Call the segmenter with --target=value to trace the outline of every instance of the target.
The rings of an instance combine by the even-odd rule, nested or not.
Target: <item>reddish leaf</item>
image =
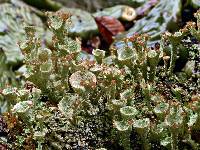
[[[124,27],[121,23],[120,21],[113,17],[109,16],[103,16],[99,17],[95,17],[95,20],[98,26],[99,31],[102,36],[108,44],[111,44],[113,41],[113,36],[115,36],[121,32],[125,31]]]
[[[0,143],[0,150],[7,150],[7,146],[3,144]]]

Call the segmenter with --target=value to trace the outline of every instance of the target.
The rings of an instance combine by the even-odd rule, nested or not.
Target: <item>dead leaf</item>
[[[99,31],[102,36],[107,43],[110,44],[113,42],[113,36],[115,36],[120,33],[124,31],[125,31],[124,27],[119,20],[118,20],[113,17],[109,16],[102,16],[100,17],[95,17],[95,20],[98,26]]]

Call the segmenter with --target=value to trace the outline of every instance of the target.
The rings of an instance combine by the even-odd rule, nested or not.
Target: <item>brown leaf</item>
[[[7,150],[7,146],[3,144],[0,143],[0,150]]]
[[[124,31],[125,31],[124,27],[119,20],[118,20],[113,17],[109,16],[102,16],[100,17],[95,17],[95,20],[98,26],[99,31],[102,36],[107,43],[110,44],[113,42],[113,36],[115,36],[120,33]]]

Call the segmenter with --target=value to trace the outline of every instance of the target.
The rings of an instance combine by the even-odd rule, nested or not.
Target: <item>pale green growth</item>
[[[135,120],[133,126],[135,128],[139,130],[142,129],[148,128],[150,126],[150,122],[149,118],[145,118],[143,119]]]
[[[38,53],[37,53],[39,61],[44,62],[48,61],[51,57],[52,52],[51,51],[50,49],[46,48],[39,48],[38,51]]]
[[[29,90],[25,89],[20,89],[22,90],[18,90],[16,93],[19,99],[22,100],[27,100],[29,97]]]
[[[154,81],[155,76],[157,67],[156,66],[158,65],[159,61],[159,56],[160,52],[156,52],[156,50],[151,50],[147,53],[148,57],[148,60],[150,67],[149,79],[150,81]]]
[[[114,126],[120,131],[126,131],[130,128],[129,124],[125,121],[114,121]]]
[[[63,25],[64,21],[63,23],[62,17],[61,19],[60,16],[56,16],[52,15],[53,16],[49,16],[49,20],[51,23],[50,22],[50,27],[54,29],[55,30],[56,30],[60,29]]]
[[[76,109],[73,108],[74,105],[75,108],[79,107],[79,106],[81,102],[81,98],[77,95],[71,95],[69,94],[61,100],[58,105],[59,110],[64,114],[67,118],[72,119],[75,114]]]
[[[127,118],[134,118],[138,113],[137,109],[131,106],[127,106],[120,108],[120,112],[125,120],[126,117]]]
[[[9,100],[14,101],[15,100],[17,96],[16,92],[17,88],[9,87],[5,89],[3,89],[2,93],[5,98]]]
[[[174,127],[177,128],[181,126],[183,122],[183,118],[184,118],[182,114],[184,112],[182,108],[180,107],[182,106],[173,106],[175,107],[171,107],[169,111],[169,114],[166,116],[165,121],[166,125],[170,127]]]
[[[161,103],[157,105],[154,109],[154,111],[158,116],[161,115],[165,114],[167,111],[169,107],[169,104],[167,103],[161,102]]]
[[[192,127],[196,122],[198,118],[198,113],[194,113],[191,109],[187,109],[188,114],[189,116],[189,120],[187,124],[189,127]]]
[[[171,75],[174,69],[176,60],[177,58],[178,48],[179,44],[183,38],[184,34],[181,32],[175,32],[174,34],[168,33],[170,32],[165,32],[164,37],[166,39],[167,39],[171,42],[170,53],[171,53],[170,58],[170,64],[169,71],[169,75]]]
[[[128,47],[126,47],[122,49],[118,49],[117,54],[118,52],[118,60],[123,61],[127,61],[135,58],[133,57],[135,56],[134,53],[135,55],[134,50],[127,46]]]
[[[158,104],[158,106],[157,104],[153,110],[154,112],[161,121],[164,121],[165,116],[168,112],[169,108],[169,104],[165,102],[162,102]]]
[[[133,98],[134,96],[134,91],[133,93],[132,89],[127,89],[121,93],[120,94],[120,99],[123,100],[129,100]]]
[[[110,55],[112,56],[109,56],[103,59],[102,63],[105,64],[109,65],[114,64],[115,64],[115,62],[117,58],[115,55]]]
[[[71,85],[74,89],[78,91],[85,92],[86,90],[87,88],[87,90],[95,88],[97,80],[95,75],[91,72],[87,71],[78,71],[74,73],[70,76],[69,81]]]
[[[33,102],[31,101],[23,101],[21,102],[20,102],[15,105],[14,106],[12,109],[13,113],[27,113],[27,112],[30,108],[31,107],[33,106]]]
[[[77,55],[81,50],[80,42],[77,40],[75,41],[68,37],[68,29],[70,26],[70,14],[59,11],[56,14],[48,12],[47,14],[49,18],[48,23],[50,29],[54,32],[55,36],[52,37],[52,41],[55,51],[49,49],[42,46],[40,39],[35,36],[36,32],[35,27],[29,26],[25,28],[26,34],[26,41],[20,44],[20,47],[25,56],[25,62],[27,66],[27,72],[23,75],[25,75],[26,79],[32,82],[42,90],[43,94],[48,95],[49,98],[54,101],[59,101],[62,97],[64,93],[68,91],[68,84],[69,72],[72,67],[71,61],[77,57]]]
[[[172,138],[170,137],[166,137],[165,139],[161,140],[161,145],[165,146],[166,147],[172,143]]]
[[[104,50],[96,49],[92,51],[92,54],[95,56],[96,60],[98,63],[102,63],[103,58],[105,57],[105,51]]]
[[[53,65],[51,61],[47,62],[46,62],[40,65],[40,67],[39,71],[42,73],[51,73],[52,69],[53,69]]]
[[[118,110],[120,110],[118,109],[126,105],[127,101],[128,100],[124,100],[120,99],[120,100],[113,99],[111,102],[113,106],[112,105],[113,109]]]
[[[148,133],[150,126],[150,119],[148,118],[142,118],[144,119],[135,120],[133,124],[133,127],[137,129],[136,130],[139,134],[142,140],[141,140],[143,144],[143,148],[145,149],[149,149],[150,148],[150,144],[148,140]]]
[[[95,65],[95,66],[90,68],[90,71],[95,73],[99,73],[103,71],[103,65]]]
[[[186,26],[182,29],[181,29],[173,34],[166,31],[162,37],[161,42],[164,43],[166,42],[164,41],[169,41],[171,45],[169,48],[170,48],[170,65],[168,70],[168,74],[171,75],[173,73],[177,57],[178,57],[178,53],[182,47],[181,41],[182,41],[184,37],[190,34],[196,38],[198,40],[200,40],[200,24],[199,26],[200,18],[199,20],[200,13],[199,9],[195,14],[194,16],[197,18],[197,23],[193,22],[187,22]],[[162,49],[166,49],[166,46],[162,45]],[[197,29],[196,27],[197,25]]]
[[[176,76],[172,74],[182,37],[190,30],[184,31],[180,31],[173,34],[169,33],[164,34],[163,45],[147,48],[148,36],[136,34],[129,38],[125,39],[126,46],[116,50],[116,54],[106,57],[105,51],[97,49],[93,51],[94,57],[85,59],[80,58],[81,53],[81,45],[79,40],[74,40],[68,37],[68,31],[70,23],[70,15],[60,11],[56,13],[47,13],[49,16],[48,25],[54,34],[52,40],[52,47],[48,48],[41,44],[41,40],[35,36],[35,31],[34,27],[27,27],[26,30],[27,37],[25,42],[20,44],[25,57],[24,61],[27,69],[24,75],[26,80],[25,87],[20,89],[8,88],[3,90],[2,94],[7,99],[13,101],[13,111],[16,116],[20,118],[32,134],[38,149],[45,149],[47,140],[53,148],[64,149],[70,149],[67,145],[65,139],[69,138],[67,133],[76,127],[81,128],[93,119],[92,125],[98,133],[102,128],[112,134],[109,138],[114,141],[119,141],[119,144],[126,150],[131,150],[131,135],[133,131],[137,131],[143,149],[147,150],[152,148],[150,143],[154,142],[159,143],[169,149],[177,149],[179,144],[185,141],[194,148],[199,146],[191,138],[191,130],[200,130],[200,119],[199,115],[200,109],[200,99],[198,94],[193,95],[186,89],[178,85],[174,87],[174,81],[176,84]],[[163,67],[158,65],[160,58],[167,55],[161,55],[161,51],[165,49],[165,43],[167,40],[171,45],[170,66],[168,72],[173,79],[169,78],[166,74],[162,74]],[[65,133],[64,137],[61,136],[60,132]],[[49,101],[44,103],[39,100]],[[168,65],[166,60],[165,68]],[[156,72],[158,67],[160,72]],[[87,127],[86,131],[91,127]],[[49,136],[48,138],[46,132]]]

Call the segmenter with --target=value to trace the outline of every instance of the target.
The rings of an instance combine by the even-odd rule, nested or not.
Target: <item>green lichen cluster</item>
[[[179,55],[179,50],[185,46],[182,43],[183,39],[189,35],[193,36],[197,40],[199,40],[199,35],[200,11],[196,12],[197,23],[188,23],[185,28],[173,34],[166,32],[162,37],[162,42],[151,48],[147,46],[149,36],[145,34],[136,34],[124,40],[125,45],[119,49],[113,49],[111,56],[106,56],[104,51],[99,49],[93,50],[94,60],[80,60],[81,49],[80,42],[72,39],[68,37],[68,32],[71,25],[70,18],[70,14],[59,11],[55,13],[47,13],[49,29],[54,33],[52,40],[52,45],[51,49],[44,46],[39,38],[35,36],[35,27],[29,26],[25,27],[26,35],[26,41],[19,44],[20,47],[25,57],[24,62],[26,66],[27,70],[24,75],[26,82],[23,88],[19,89],[11,87],[3,90],[2,94],[8,101],[12,101],[12,113],[24,127],[21,134],[17,135],[14,142],[11,147],[22,149],[26,146],[30,146],[34,145],[36,149],[47,149],[52,146],[55,149],[70,149],[68,144],[78,140],[79,146],[82,140],[90,135],[86,134],[81,140],[75,138],[73,129],[84,127],[89,132],[91,136],[90,140],[97,139],[104,141],[110,140],[120,144],[124,149],[128,150],[137,147],[147,150],[152,148],[155,142],[162,148],[177,150],[181,145],[186,144],[195,149],[199,149],[199,143],[191,137],[195,131],[199,130],[200,118],[200,97],[198,89],[184,89],[182,85],[176,85],[177,81],[177,76],[173,72],[176,60]],[[136,141],[130,137],[133,133],[138,134],[137,139],[141,139],[139,144],[132,144]],[[91,132],[91,127],[86,127],[87,121],[96,129]],[[92,148],[99,148],[107,145],[98,144]],[[107,133],[105,138],[100,129],[104,129]],[[187,81],[197,77],[188,76]],[[17,124],[9,130],[16,130]],[[162,60],[164,65],[158,65]],[[85,132],[78,130],[80,134]],[[94,122],[93,118],[98,118]]]

